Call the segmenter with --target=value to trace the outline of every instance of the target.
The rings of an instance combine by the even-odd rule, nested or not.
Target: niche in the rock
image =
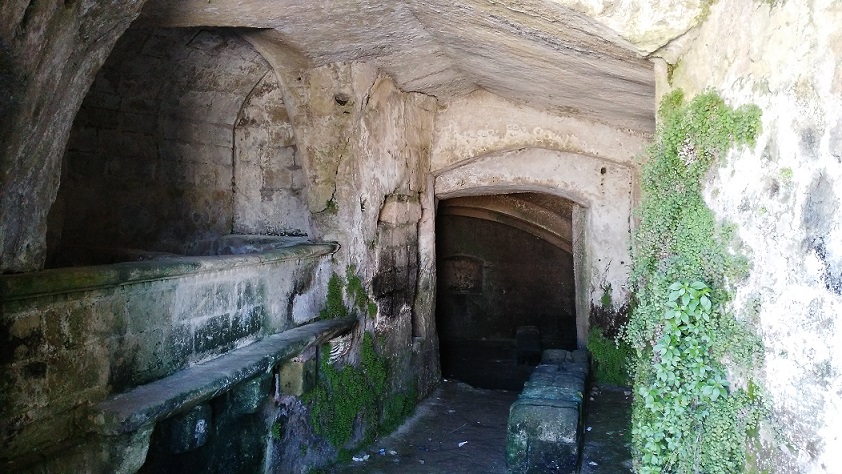
[[[520,390],[543,348],[576,349],[576,331],[574,268],[572,249],[572,202],[552,195],[537,193],[515,194],[453,198],[439,202],[436,227],[437,272],[438,277],[436,318],[441,350],[442,373],[445,377],[456,378],[478,387]]]
[[[295,140],[280,84],[268,62],[233,30],[182,28],[131,28],[123,35],[95,79],[75,119],[64,158],[60,190],[50,213],[48,235],[48,267],[71,266],[153,258],[170,255],[204,255],[221,236],[236,234],[306,236],[310,221],[303,195],[305,173],[296,162]]]

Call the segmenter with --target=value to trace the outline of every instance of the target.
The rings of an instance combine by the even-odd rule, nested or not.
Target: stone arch
[[[50,215],[48,240],[53,254],[68,254],[60,247],[81,246],[132,248],[185,254],[203,254],[212,240],[229,233],[306,233],[309,223],[305,205],[296,201],[295,185],[304,182],[294,160],[295,141],[284,105],[282,88],[267,61],[235,31],[215,28],[131,28],[121,37],[90,88],[76,116],[65,155],[61,188]],[[265,203],[277,198],[291,201],[281,214]],[[74,264],[72,260],[49,264]]]
[[[572,222],[574,267],[576,286],[577,339],[580,347],[586,344],[591,306],[602,303],[603,295],[608,295],[612,301],[621,302],[628,300],[626,285],[630,260],[632,211],[635,194],[635,169],[625,165],[591,156],[541,148],[526,148],[484,155],[468,160],[459,166],[439,172],[435,177],[435,195],[438,200],[456,197],[512,193],[519,192],[539,192],[560,196],[575,203]]]

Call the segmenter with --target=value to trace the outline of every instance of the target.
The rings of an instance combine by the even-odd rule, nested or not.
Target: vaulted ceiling
[[[145,26],[188,27],[207,26],[274,29],[279,42],[309,59],[316,66],[335,62],[368,61],[375,63],[396,80],[403,90],[421,92],[448,100],[481,88],[506,98],[559,114],[574,115],[632,130],[650,132],[654,129],[654,76],[651,62],[643,58],[636,47],[607,27],[582,14],[551,0],[519,0],[503,2],[491,0],[448,1],[444,0],[179,0],[148,0],[137,25]]]

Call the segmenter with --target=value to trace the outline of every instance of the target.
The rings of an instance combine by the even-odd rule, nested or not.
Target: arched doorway
[[[445,377],[457,378],[475,386],[519,390],[531,370],[529,353],[550,348],[574,350],[577,345],[574,262],[572,251],[572,214],[576,204],[566,199],[547,193],[522,193],[461,197],[440,201],[437,214],[436,237],[438,279],[436,317],[441,350],[442,372]]]

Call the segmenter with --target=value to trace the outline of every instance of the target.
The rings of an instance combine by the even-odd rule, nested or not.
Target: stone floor
[[[461,382],[444,381],[434,393],[420,404],[414,415],[393,434],[376,442],[355,456],[359,459],[365,459],[329,469],[332,473],[410,474],[445,473],[481,473],[485,474],[506,473],[505,453],[506,424],[509,407],[517,398],[518,392],[499,390],[477,389]],[[604,388],[590,393],[583,451],[582,473],[593,474],[631,472],[629,449],[629,419],[631,399],[624,390]]]
[[[632,397],[629,388],[603,387],[593,387],[591,391],[587,402],[584,438],[582,453],[581,474],[619,474],[632,472],[630,449],[630,421]]]

